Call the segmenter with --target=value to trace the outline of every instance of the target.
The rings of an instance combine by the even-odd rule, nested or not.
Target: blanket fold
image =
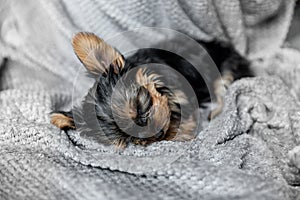
[[[0,184],[0,199],[164,199],[168,198],[179,199],[299,199],[300,171],[300,115],[299,98],[300,55],[298,51],[281,47],[289,25],[294,1],[278,0],[274,1],[218,0],[177,1],[165,0],[154,3],[144,0],[109,1],[79,1],[60,0],[39,2],[30,0],[25,3],[15,0],[0,0],[0,60],[5,57],[10,59],[0,69]],[[58,105],[67,108],[74,98],[73,93],[84,89],[91,83],[82,79],[78,85],[73,83],[82,67],[71,50],[70,39],[73,33],[80,30],[91,31],[106,39],[119,32],[143,26],[167,27],[178,30],[197,39],[208,40],[217,39],[231,42],[239,52],[247,55],[259,77],[239,80],[229,87],[226,97],[226,104],[223,113],[208,124],[195,140],[188,142],[159,142],[146,147],[131,145],[123,151],[116,151],[113,147],[104,145],[82,138],[75,131],[63,132],[50,124],[49,113]],[[68,90],[75,86],[74,91]]]

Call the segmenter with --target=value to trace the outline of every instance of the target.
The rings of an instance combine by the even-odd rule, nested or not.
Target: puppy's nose
[[[136,119],[136,124],[140,126],[146,126],[147,124],[147,118],[141,117],[143,118],[140,118]]]

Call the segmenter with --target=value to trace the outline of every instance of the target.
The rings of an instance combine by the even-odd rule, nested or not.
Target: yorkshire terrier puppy
[[[183,58],[170,52],[157,49],[143,49],[126,58],[117,50],[92,33],[79,33],[74,36],[72,43],[74,51],[87,70],[95,79],[95,83],[82,102],[82,108],[73,108],[70,112],[53,111],[51,115],[51,122],[62,130],[75,129],[80,133],[106,144],[113,144],[119,148],[125,148],[129,142],[142,145],[146,145],[156,141],[166,140],[179,141],[187,141],[194,138],[197,127],[197,118],[194,113],[194,108],[190,108],[193,99],[188,98],[184,91],[179,86],[169,87],[164,79],[170,75],[167,71],[157,74],[155,70],[146,67],[150,63],[159,63],[167,65],[176,70],[186,78],[195,92],[199,105],[209,100],[209,94],[204,81],[200,74],[194,69],[192,65]],[[220,70],[224,83],[228,85],[235,80],[245,76],[252,76],[248,62],[229,46],[218,42],[203,43],[199,41],[206,49]],[[220,89],[222,80],[215,80],[215,94],[218,107],[210,113],[212,118],[221,112],[223,104],[223,93]]]

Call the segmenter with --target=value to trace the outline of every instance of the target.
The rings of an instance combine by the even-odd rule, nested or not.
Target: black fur
[[[134,54],[126,59],[124,69],[120,70],[118,74],[114,73],[113,67],[110,68],[107,75],[103,75],[98,77],[94,86],[90,89],[88,94],[82,104],[82,108],[75,108],[70,112],[64,113],[68,116],[72,116],[78,127],[78,132],[86,136],[91,137],[96,140],[103,143],[112,141],[116,139],[132,140],[132,137],[125,133],[124,129],[130,131],[130,126],[126,120],[118,119],[121,123],[122,129],[115,123],[115,117],[111,109],[111,104],[112,94],[117,82],[118,82],[119,89],[114,93],[117,104],[124,105],[124,102],[129,101],[131,96],[135,97],[142,93],[147,96],[147,92],[134,84],[133,85],[119,81],[121,77],[126,75],[129,70],[143,64],[154,63],[166,64],[176,70],[186,78],[192,86],[196,94],[199,106],[210,100],[209,93],[203,78],[193,66],[183,58],[171,52],[158,49],[140,49]],[[203,45],[214,61],[222,74],[225,71],[232,71],[235,80],[245,76],[252,76],[248,61],[241,56],[230,46],[223,43],[215,42],[198,42]],[[135,102],[138,109],[138,116],[134,123],[144,127],[146,118],[145,114],[152,104],[150,97],[148,98],[139,99]],[[167,88],[160,88],[158,92],[165,93],[172,92]],[[161,71],[167,78],[176,79],[176,77],[169,77],[168,71]],[[180,118],[180,113],[173,113],[173,118]],[[181,106],[177,105],[179,109]],[[193,112],[189,110],[188,112]]]

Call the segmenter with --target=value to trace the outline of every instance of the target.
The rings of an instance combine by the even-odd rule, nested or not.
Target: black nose
[[[142,126],[146,126],[147,124],[147,118],[145,117],[140,117],[135,120],[135,121],[137,125]]]

